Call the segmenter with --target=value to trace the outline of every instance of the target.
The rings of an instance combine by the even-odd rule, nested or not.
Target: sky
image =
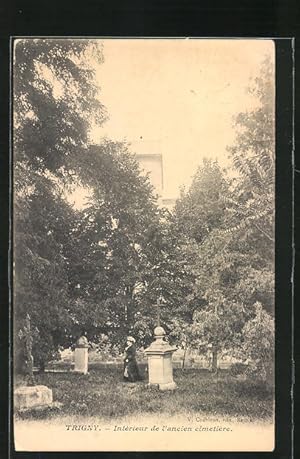
[[[124,140],[130,143],[130,150],[134,153],[161,153],[163,157],[164,197],[171,198],[178,197],[181,186],[189,186],[198,166],[204,157],[217,159],[222,166],[227,167],[229,163],[226,147],[234,144],[235,134],[233,119],[238,113],[252,109],[258,103],[246,90],[259,72],[262,61],[269,55],[275,66],[275,48],[272,40],[254,39],[130,39],[102,39],[104,59],[104,63],[96,67],[96,79],[101,88],[100,97],[102,103],[106,106],[110,119],[91,132],[92,141],[99,144],[104,136],[114,140]],[[83,194],[78,191],[75,201],[83,200]]]
[[[233,126],[233,116],[242,111],[249,110],[257,103],[246,90],[251,80],[257,76],[262,62],[267,54],[274,60],[274,44],[272,40],[225,40],[183,39],[104,39],[103,43],[104,63],[97,68],[96,77],[101,88],[101,100],[108,110],[109,120],[100,128],[95,129],[92,133],[93,142],[99,142],[101,138],[106,136],[114,140],[127,140],[131,145],[131,151],[138,153],[159,153],[163,154],[165,196],[170,197],[178,196],[180,185],[190,185],[191,179],[203,157],[217,158],[222,165],[228,165],[226,147],[234,142],[235,134]]]

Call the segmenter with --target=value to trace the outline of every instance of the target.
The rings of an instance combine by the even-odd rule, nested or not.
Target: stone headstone
[[[173,379],[172,353],[176,351],[176,347],[168,345],[170,344],[164,340],[165,332],[161,326],[155,328],[154,333],[155,341],[144,351],[148,358],[148,362],[149,386],[158,386],[160,390],[174,390],[177,386]]]
[[[88,347],[89,347],[87,338],[85,336],[81,336],[77,341],[74,354],[74,358],[75,364],[74,371],[79,373],[86,374],[88,373]]]
[[[18,388],[14,391],[14,405],[16,410],[28,410],[36,408],[40,408],[44,407],[51,406],[53,402],[52,390],[46,386],[40,385],[34,386],[22,386]]]

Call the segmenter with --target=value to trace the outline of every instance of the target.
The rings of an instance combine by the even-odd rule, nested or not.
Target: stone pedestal
[[[172,353],[176,351],[176,347],[170,345],[164,340],[165,332],[162,327],[156,327],[154,331],[155,341],[144,351],[148,358],[148,362],[149,386],[158,386],[160,390],[173,390],[176,388],[176,384],[173,379]]]
[[[88,343],[87,338],[83,336],[83,337],[79,338],[76,344],[74,355],[74,359],[75,363],[74,371],[83,374],[87,374],[88,372]]]
[[[52,390],[46,386],[40,385],[35,386],[22,386],[18,388],[14,391],[14,403],[15,409],[20,411],[51,406],[53,402]]]

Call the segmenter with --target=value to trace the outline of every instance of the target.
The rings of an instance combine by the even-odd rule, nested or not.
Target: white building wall
[[[159,197],[158,204],[162,207],[166,207],[170,212],[173,208],[175,203],[175,199],[167,198],[164,194],[163,166],[163,160],[161,154],[136,154],[136,158],[141,168],[145,174],[149,173],[149,177],[150,181]]]
[[[149,178],[156,191],[159,196],[162,196],[163,192],[163,173],[162,154],[136,154],[136,158],[142,170],[146,173],[150,172]]]

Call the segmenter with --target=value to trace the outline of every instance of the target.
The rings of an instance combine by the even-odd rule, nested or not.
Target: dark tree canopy
[[[98,98],[99,89],[94,82],[92,61],[103,62],[101,47],[89,40],[41,39],[20,39],[15,42],[14,55],[14,146],[14,232],[15,292],[14,298],[15,336],[19,336],[18,330],[22,330],[25,315],[29,312],[35,336],[33,349],[36,363],[43,363],[53,356],[58,349],[58,345],[63,343],[71,325],[70,312],[71,305],[68,290],[67,267],[71,260],[66,257],[68,242],[78,224],[78,213],[68,204],[62,191],[62,183],[65,188],[77,179],[78,167],[87,148],[91,118],[101,124],[106,116],[105,110]]]
[[[49,39],[20,39],[15,42],[14,57],[14,150],[16,169],[16,186],[18,182],[18,172],[26,174],[26,168],[31,173],[35,171],[42,172],[50,172],[61,177],[71,174],[78,163],[88,142],[89,129],[93,120],[100,126],[107,117],[106,111],[99,99],[100,88],[94,82],[95,64],[103,61],[102,49],[98,42],[87,40]]]

